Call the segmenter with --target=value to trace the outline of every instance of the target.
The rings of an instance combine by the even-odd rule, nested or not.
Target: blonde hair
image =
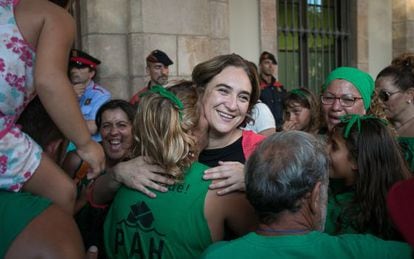
[[[177,179],[182,179],[184,170],[189,168],[195,157],[196,152],[196,140],[190,133],[198,124],[200,114],[197,103],[199,95],[194,85],[191,81],[182,81],[166,89],[176,95],[183,105],[183,109],[178,108],[177,103],[168,98],[156,93],[150,91],[141,97],[134,123],[135,131],[135,135],[137,142],[136,155],[147,156],[151,158],[152,162],[165,169],[168,174]]]

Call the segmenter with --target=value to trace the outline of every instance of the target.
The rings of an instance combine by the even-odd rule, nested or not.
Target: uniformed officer
[[[97,132],[97,128],[95,121],[96,114],[99,108],[105,103],[111,99],[111,93],[106,89],[94,82],[94,78],[96,75],[96,67],[102,62],[86,53],[77,49],[73,49],[71,52],[69,67],[70,71],[70,78],[78,98],[81,110],[82,113],[94,140],[98,141],[102,140]]]
[[[150,76],[150,80],[146,87],[145,87],[139,91],[131,98],[130,103],[134,105],[138,103],[140,95],[145,92],[153,86],[156,85],[163,85],[167,84],[169,75],[169,66],[173,64],[173,62],[166,53],[158,49],[153,51],[147,56],[146,61],[146,73]]]
[[[286,93],[284,86],[278,81],[274,75],[277,74],[278,64],[274,55],[266,51],[261,54],[259,61],[260,75],[260,81],[261,91],[260,100],[267,105],[270,109],[274,117],[276,124],[276,130],[281,132],[283,123],[283,104]]]

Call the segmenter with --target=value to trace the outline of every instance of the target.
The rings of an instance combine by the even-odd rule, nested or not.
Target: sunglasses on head
[[[391,96],[397,93],[402,92],[400,91],[392,92],[381,90],[378,95],[379,99],[384,102],[387,102]]]

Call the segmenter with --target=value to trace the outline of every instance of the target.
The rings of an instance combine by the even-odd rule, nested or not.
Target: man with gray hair
[[[236,240],[217,243],[208,248],[202,257],[207,258],[349,258],[411,258],[411,249],[407,244],[393,241],[385,241],[370,235],[359,235],[353,234],[337,236],[331,236],[322,232],[324,224],[326,210],[329,160],[324,147],[315,137],[305,132],[289,131],[271,135],[261,143],[248,160],[245,167],[246,187],[246,196],[256,211],[260,223],[258,228],[253,232]]]

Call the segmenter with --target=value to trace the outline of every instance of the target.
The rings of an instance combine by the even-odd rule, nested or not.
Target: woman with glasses
[[[371,104],[371,100],[374,92],[374,82],[371,76],[367,73],[356,68],[348,67],[338,67],[329,74],[325,83],[322,88],[321,103],[324,119],[329,132],[340,122],[340,117],[347,114],[356,114],[365,115],[369,109]]]
[[[414,171],[414,54],[406,53],[394,59],[391,64],[382,70],[378,75],[376,79],[376,86],[381,103],[387,118],[395,128],[398,134],[398,140],[403,149],[405,157],[412,172]]]

